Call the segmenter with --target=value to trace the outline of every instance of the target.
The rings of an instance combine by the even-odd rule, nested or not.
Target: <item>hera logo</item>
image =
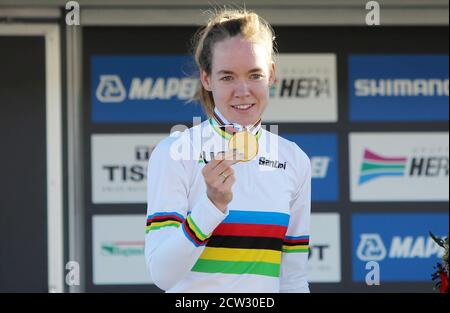
[[[118,75],[100,75],[100,82],[97,88],[96,92],[96,96],[99,101],[105,103],[118,103],[123,101],[126,97],[126,92],[121,80]]]
[[[406,167],[407,159],[406,157],[387,157],[381,156],[365,148],[364,153],[363,160],[360,171],[359,184],[360,185],[364,184],[369,181],[382,176],[404,176]]]
[[[379,234],[361,234],[359,244],[357,250],[357,256],[360,260],[365,261],[376,261],[383,260],[386,256],[386,249],[381,238]]]

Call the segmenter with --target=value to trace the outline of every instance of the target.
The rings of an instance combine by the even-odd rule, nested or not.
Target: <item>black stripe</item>
[[[283,242],[283,245],[290,246],[308,246],[309,244],[309,242],[299,243],[295,243]]]
[[[186,226],[186,231],[193,237],[194,237],[197,242],[201,244],[208,240],[208,238],[204,240],[203,240],[199,238],[198,237],[191,227],[190,222],[189,224],[188,220],[187,218],[184,222],[184,223]]]
[[[181,223],[183,222],[178,219],[174,218],[164,218],[160,219],[151,219],[151,222],[147,221],[147,226],[151,225],[154,222],[160,222],[171,221],[175,221]]]
[[[281,251],[282,245],[282,239],[278,238],[257,237],[237,236],[211,236],[207,245],[209,247],[233,248],[256,249],[268,249],[272,250]]]

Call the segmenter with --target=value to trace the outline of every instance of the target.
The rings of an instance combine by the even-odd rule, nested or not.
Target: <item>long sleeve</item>
[[[283,244],[283,249],[281,265],[280,284],[280,292],[286,292],[309,293],[309,287],[307,277],[307,265],[309,250],[309,236],[311,205],[311,168],[310,161],[306,154],[296,146],[297,151],[296,156],[296,174],[299,179],[298,184],[298,188],[290,204],[290,209],[291,213],[287,231]]]
[[[196,162],[183,160],[175,160],[171,155],[171,144],[178,140],[172,135],[159,143],[151,155],[148,166],[147,191],[147,217],[145,241],[145,260],[154,283],[160,288],[164,290],[170,289],[188,273],[194,265],[202,252],[212,232],[227,215],[217,209],[205,194],[192,208],[188,208],[188,196],[190,191],[188,166],[194,166]]]

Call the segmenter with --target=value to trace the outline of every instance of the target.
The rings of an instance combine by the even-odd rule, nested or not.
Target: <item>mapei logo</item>
[[[356,253],[359,260],[364,261],[381,261],[387,258],[393,259],[429,258],[435,256],[439,258],[443,256],[443,250],[434,241],[430,236],[393,236],[388,246],[387,247],[378,233],[364,233],[360,235],[360,239]]]
[[[357,256],[360,260],[365,261],[372,261],[370,260],[376,261],[383,260],[386,255],[386,249],[381,238],[378,234],[361,234],[359,244],[357,250]]]
[[[123,83],[118,75],[100,75],[100,81],[98,86],[96,90],[96,96],[99,101],[105,103],[118,103],[123,101],[126,97],[126,92]]]
[[[377,178],[381,176],[403,176],[405,171],[407,159],[406,157],[387,157],[381,156],[367,149],[365,149],[362,163],[360,171],[359,186],[373,179]]]
[[[362,185],[370,181],[383,176],[400,177],[404,176],[413,177],[433,177],[448,176],[449,172],[449,161],[448,154],[440,153],[433,153],[433,155],[400,156],[389,156],[391,157],[382,156],[366,148],[364,152],[362,163],[360,169],[358,184]]]

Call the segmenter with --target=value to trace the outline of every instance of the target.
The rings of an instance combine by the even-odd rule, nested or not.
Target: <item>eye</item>
[[[226,76],[224,76],[220,78],[220,80],[225,81],[230,81],[234,78],[230,75]]]
[[[255,73],[253,74],[251,74],[250,77],[252,80],[258,80],[263,78],[264,76],[263,74]]]

